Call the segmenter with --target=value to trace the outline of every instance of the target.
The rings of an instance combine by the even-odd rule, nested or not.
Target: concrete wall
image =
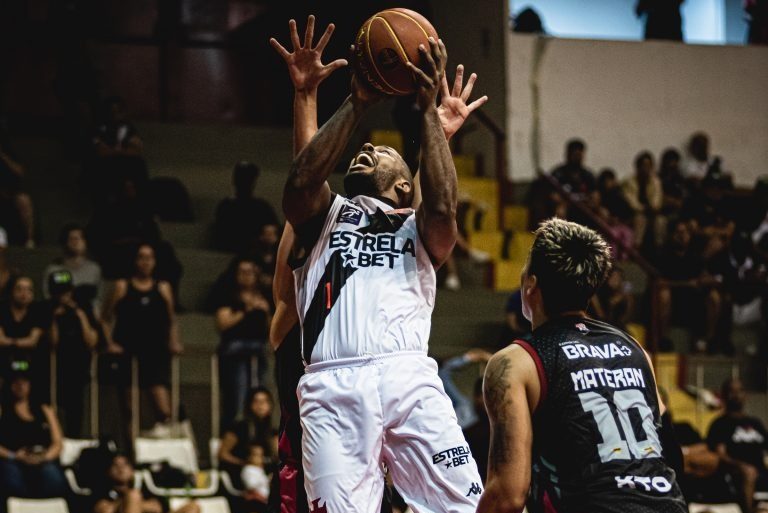
[[[703,130],[711,135],[713,153],[723,157],[724,168],[734,173],[737,183],[751,185],[757,176],[768,171],[768,48],[698,46],[659,42],[631,42],[547,39],[523,35],[510,35],[507,62],[508,83],[507,102],[511,177],[516,180],[530,179],[537,167],[548,170],[562,160],[564,142],[573,135],[586,139],[588,146],[587,165],[593,168],[612,167],[622,176],[631,173],[633,157],[644,148],[658,154],[668,146],[683,148],[692,131]]]

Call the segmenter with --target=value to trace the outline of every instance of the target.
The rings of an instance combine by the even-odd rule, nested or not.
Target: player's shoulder
[[[531,371],[536,372],[536,364],[533,356],[525,346],[526,342],[521,340],[517,340],[495,353],[488,362],[486,368],[486,378],[490,377],[498,379],[518,379],[524,376],[526,371]]]

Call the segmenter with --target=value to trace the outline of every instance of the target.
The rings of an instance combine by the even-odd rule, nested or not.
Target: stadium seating
[[[7,504],[7,513],[69,513],[69,509],[65,500],[61,498],[46,499],[9,498]]]

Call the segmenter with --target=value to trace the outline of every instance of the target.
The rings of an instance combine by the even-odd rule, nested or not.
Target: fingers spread
[[[331,23],[327,27],[325,31],[321,37],[315,49],[319,52],[322,53],[329,41],[332,34],[335,29],[335,25]]]
[[[431,88],[434,84],[433,80],[421,69],[412,64],[409,61],[406,65],[416,77],[421,86]]]
[[[447,78],[445,74],[443,74],[441,81],[441,95],[445,98],[450,96],[451,94],[448,87]]]
[[[460,96],[463,83],[463,79],[464,67],[460,63],[457,67],[456,74],[453,86],[452,95],[457,97]]]
[[[462,91],[461,97],[462,101],[466,102],[469,98],[473,89],[474,84],[478,76],[474,73],[472,73],[463,92]]]
[[[419,52],[421,55],[421,64],[420,69],[428,75],[434,79],[439,78],[439,72],[438,67],[434,59],[432,54],[430,54],[423,45],[419,45]]]
[[[487,96],[484,96],[470,103],[467,107],[469,111],[470,112],[471,112],[478,108],[487,102],[488,98]]]
[[[270,42],[271,46],[275,49],[282,58],[285,59],[290,56],[290,52],[289,52],[274,38],[270,38],[269,42]]]
[[[329,72],[333,72],[337,69],[344,67],[348,65],[348,61],[345,59],[338,59],[336,60],[331,62],[324,66],[324,69],[329,70]]]
[[[297,28],[296,21],[292,18],[289,22],[289,27],[291,39],[293,46],[293,50],[295,51],[301,48],[301,44],[298,33]]]
[[[314,35],[314,31],[315,19],[314,15],[309,15],[305,32],[304,48],[312,48],[312,42]]]

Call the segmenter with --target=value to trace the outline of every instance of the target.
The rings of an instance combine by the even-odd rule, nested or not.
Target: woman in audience
[[[258,387],[251,390],[247,397],[246,408],[246,413],[243,420],[235,423],[226,430],[222,438],[219,453],[220,467],[229,473],[233,480],[239,486],[242,469],[248,462],[250,447],[256,444],[264,448],[264,466],[267,472],[271,472],[271,468],[277,454],[277,437],[272,425],[273,398],[269,390],[263,387]]]
[[[126,456],[117,454],[112,459],[106,472],[106,486],[101,490],[97,491],[97,499],[92,511],[98,513],[200,513],[200,507],[196,502],[192,501],[171,512],[167,499],[161,498],[153,495],[146,490],[134,488],[134,467]]]
[[[15,371],[10,376],[3,390],[2,411],[0,418],[0,499],[4,502],[7,497],[50,497],[63,496],[66,491],[66,479],[57,463],[62,447],[62,433],[58,420],[49,405],[35,403],[31,398],[30,376],[25,372]]]
[[[181,354],[182,348],[179,339],[171,287],[167,282],[157,280],[154,275],[156,264],[154,248],[148,244],[141,244],[136,253],[133,276],[129,279],[116,281],[112,295],[105,304],[102,316],[107,334],[107,351],[114,354],[123,354],[137,358],[139,369],[139,385],[144,389],[149,389],[156,415],[156,428],[160,431],[171,416],[171,409],[169,389],[170,363],[171,356]],[[125,386],[130,382],[130,378],[124,381]]]
[[[271,305],[260,290],[260,269],[254,261],[246,258],[238,258],[233,262],[230,291],[216,310],[215,322],[221,338],[218,350],[220,366],[222,401],[222,425],[226,427],[243,413],[247,390],[252,386],[263,383],[267,364],[265,351],[271,317]],[[255,363],[258,383],[251,382],[254,373],[252,367]]]

